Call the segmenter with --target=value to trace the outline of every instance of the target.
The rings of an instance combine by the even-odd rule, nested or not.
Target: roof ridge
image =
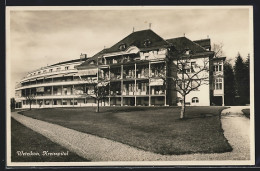
[[[185,38],[190,41],[192,42],[203,49],[207,51],[206,49],[197,43],[184,36],[182,37]]]
[[[191,41],[200,47],[207,51],[206,48],[203,47],[197,43],[189,39]]]
[[[205,39],[195,40],[192,41],[199,41],[210,40],[210,38],[206,38]]]
[[[178,37],[166,39],[166,41],[169,40],[174,39],[185,38],[184,36],[179,36],[181,37]]]
[[[171,44],[167,41],[165,41],[167,40],[163,38],[158,34],[153,31],[154,30],[148,29],[150,30],[159,37],[165,42],[168,44]]]

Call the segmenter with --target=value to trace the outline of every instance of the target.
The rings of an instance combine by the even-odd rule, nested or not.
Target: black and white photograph
[[[146,166],[239,165],[255,165],[254,94],[254,79],[253,6],[247,6],[54,6],[18,6],[7,6],[6,11],[6,106],[7,152],[7,166]]]

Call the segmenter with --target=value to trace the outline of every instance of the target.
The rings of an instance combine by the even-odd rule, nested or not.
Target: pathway
[[[24,125],[41,134],[45,136],[54,142],[63,146],[69,150],[76,153],[81,156],[92,161],[173,161],[186,160],[190,161],[199,160],[248,160],[250,156],[249,153],[249,119],[238,115],[236,117],[228,115],[224,115],[222,118],[222,126],[224,130],[224,134],[233,148],[232,152],[223,153],[203,154],[170,155],[162,155],[142,150],[117,142],[104,138],[80,132],[57,125],[38,120],[18,114],[17,112],[13,112],[12,117]],[[225,113],[225,109],[223,112]]]

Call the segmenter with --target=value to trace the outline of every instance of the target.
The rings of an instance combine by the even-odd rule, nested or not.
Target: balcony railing
[[[38,77],[46,76],[55,74],[66,73],[74,71],[78,71],[75,69],[69,69],[67,70],[62,70],[49,72],[39,73],[41,74],[36,74],[31,76],[25,77],[23,77],[22,81],[29,79],[34,79]]]

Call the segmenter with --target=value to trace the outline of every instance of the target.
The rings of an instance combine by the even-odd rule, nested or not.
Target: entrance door
[[[222,106],[222,96],[214,96],[213,98],[212,105],[218,106]]]

